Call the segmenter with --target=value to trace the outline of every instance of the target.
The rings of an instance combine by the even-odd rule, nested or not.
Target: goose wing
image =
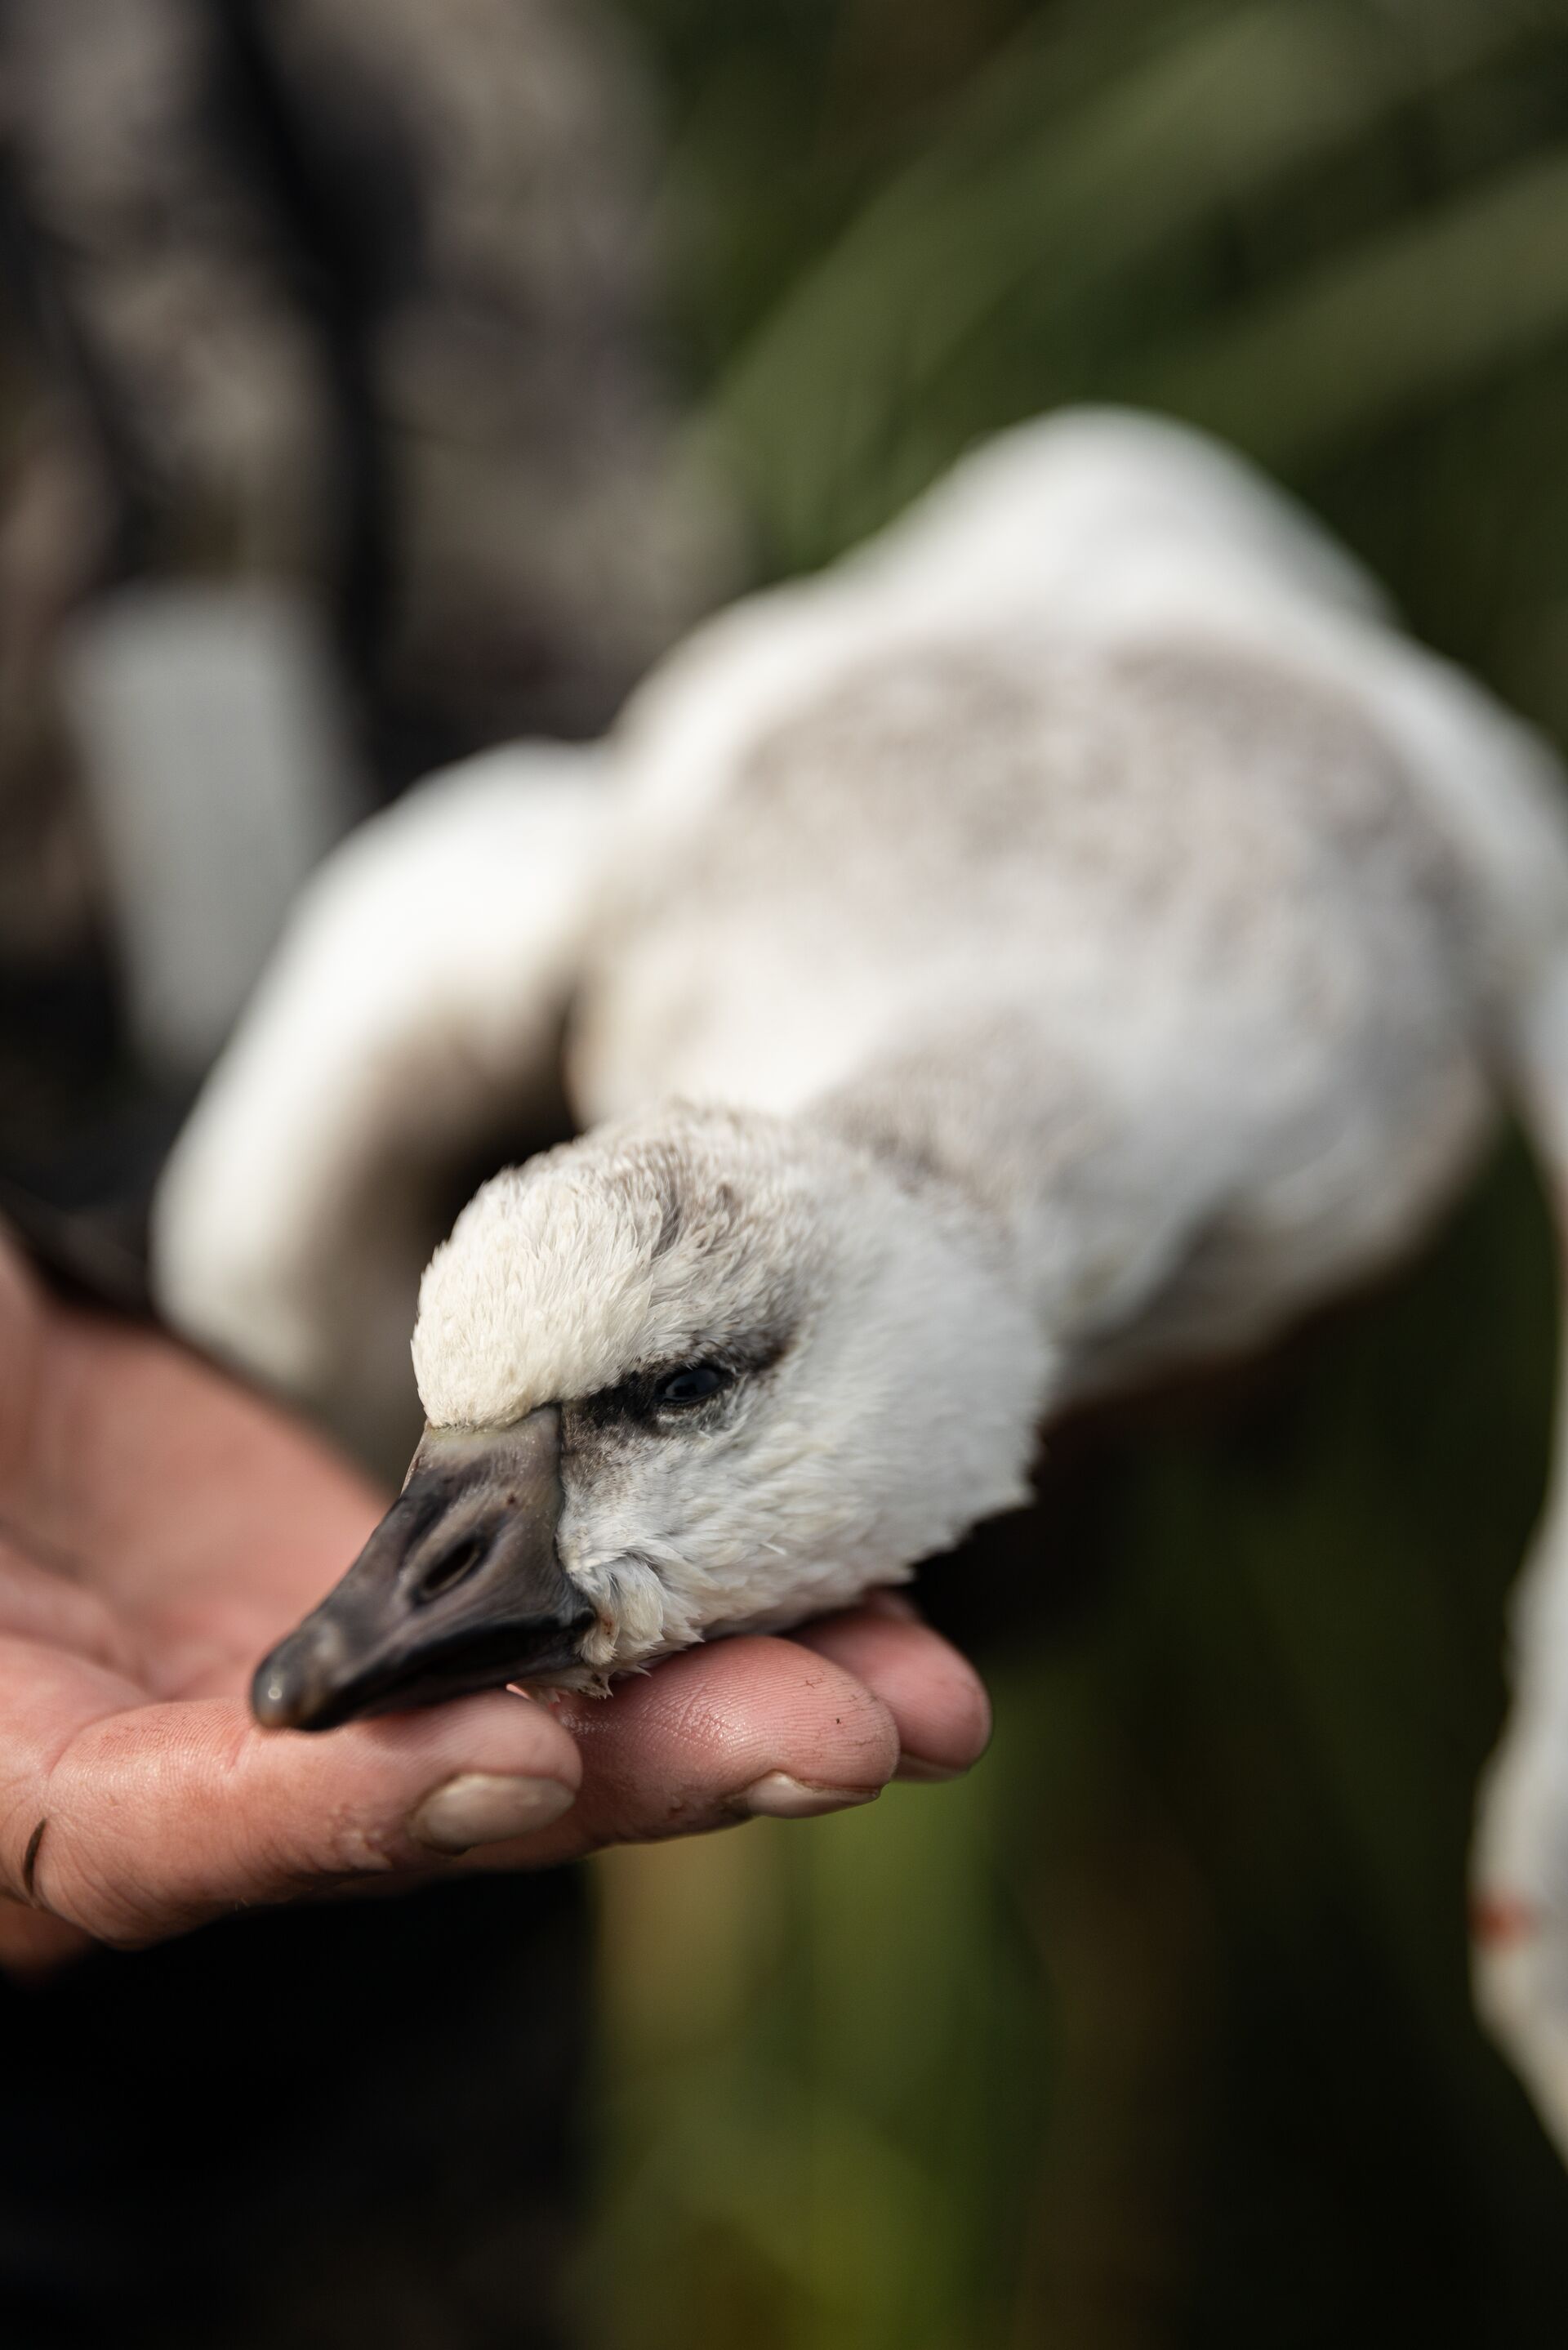
[[[570,1130],[560,1083],[560,1035],[595,895],[609,797],[606,754],[591,747],[518,743],[437,775],[357,833],[320,868],[301,898],[281,948],[209,1080],[167,1166],[153,1208],[153,1279],[158,1300],[173,1323],[199,1342],[307,1403],[378,1466],[400,1468],[420,1423],[408,1349],[421,1269],[477,1175]]]

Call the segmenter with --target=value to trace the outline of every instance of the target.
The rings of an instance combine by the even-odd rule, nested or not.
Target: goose
[[[422,1274],[411,1354],[425,1423],[400,1496],[336,1591],[258,1669],[253,1703],[264,1723],[307,1730],[498,1682],[597,1689],[691,1642],[846,1606],[1024,1498],[1039,1427],[1065,1408],[1177,1364],[1246,1349],[1413,1247],[1464,1183],[1510,1095],[1529,1120],[1560,1204],[1568,1197],[1568,815],[1552,754],[1476,685],[1403,635],[1371,579],[1287,498],[1216,443],[1159,417],[1088,410],[1049,416],[982,444],[905,516],[826,574],[754,595],[704,624],[648,677],[605,742],[504,747],[423,785],[329,859],[174,1150],[155,1206],[155,1274],[166,1310],[186,1331],[298,1395],[360,1412],[359,1434],[397,1422],[421,1239],[416,1182],[563,1083],[580,1134],[483,1181]],[[1568,1499],[1558,1485],[1517,1602],[1515,1705],[1480,1797],[1475,1862],[1478,1996],[1568,2154]]]

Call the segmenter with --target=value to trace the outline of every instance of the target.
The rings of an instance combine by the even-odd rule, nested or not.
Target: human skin
[[[970,1666],[893,1594],[784,1638],[746,1638],[689,1651],[617,1686],[608,1699],[543,1702],[502,1690],[312,1736],[258,1729],[245,1698],[255,1659],[333,1583],[381,1515],[387,1499],[303,1426],[162,1335],[55,1301],[0,1238],[0,1964],[19,1974],[48,1970],[97,1940],[125,1947],[152,1943],[240,1907],[426,1884],[463,1871],[549,1865],[613,1844],[702,1832],[759,1813],[797,1817],[869,1800],[891,1776],[954,1776],[978,1758],[990,1731],[985,1694]]]

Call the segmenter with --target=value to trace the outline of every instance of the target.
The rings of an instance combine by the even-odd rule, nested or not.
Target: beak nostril
[[[490,1549],[490,1534],[478,1534],[464,1538],[441,1554],[414,1580],[410,1595],[416,1607],[427,1604],[457,1586],[477,1568]]]

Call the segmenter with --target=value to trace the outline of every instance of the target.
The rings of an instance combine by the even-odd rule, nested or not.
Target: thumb
[[[576,1746],[548,1710],[497,1692],[420,1713],[358,1723],[321,1737],[259,1730],[237,1700],[225,1698],[118,1708],[81,1722],[57,1753],[43,1745],[19,1756],[30,1725],[12,1715],[0,1801],[0,1887],[99,1939],[127,1947],[156,1940],[240,1906],[286,1901],[352,1878],[424,1875],[452,1853],[543,1826],[570,1809],[581,1775]],[[50,1666],[73,1664],[33,1650],[29,1714],[41,1721]]]

